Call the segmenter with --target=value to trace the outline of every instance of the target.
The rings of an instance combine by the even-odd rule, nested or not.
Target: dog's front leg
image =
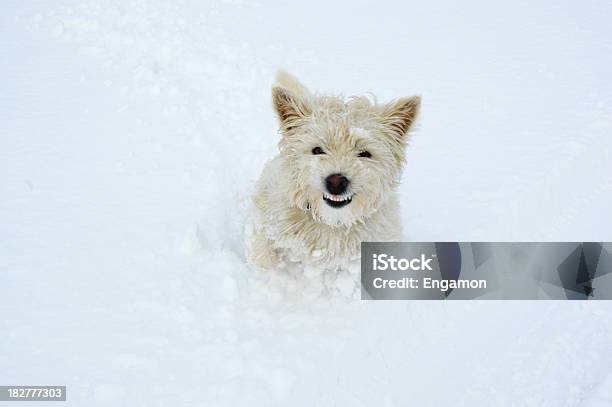
[[[256,232],[252,238],[249,256],[251,262],[257,267],[261,269],[272,269],[279,266],[282,259],[278,249],[274,247],[272,242],[260,233]]]

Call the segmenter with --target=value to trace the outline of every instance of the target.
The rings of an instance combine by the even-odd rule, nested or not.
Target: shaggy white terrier
[[[267,163],[257,184],[254,196],[254,211],[248,245],[250,261],[260,268],[268,269],[277,267],[287,261],[297,261],[307,265],[340,266],[360,257],[360,242],[365,241],[396,241],[402,238],[398,200],[396,192],[405,158],[405,148],[409,132],[417,116],[421,101],[419,96],[404,98],[385,105],[377,105],[365,97],[353,97],[347,100],[336,96],[324,96],[311,93],[293,77],[281,71],[272,90],[273,105],[279,118],[282,137],[279,143],[280,154]]]

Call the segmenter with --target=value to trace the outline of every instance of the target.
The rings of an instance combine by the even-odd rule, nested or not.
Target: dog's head
[[[386,105],[377,105],[365,97],[354,97],[346,100],[341,97],[320,96],[311,93],[289,74],[281,72],[272,90],[273,104],[279,118],[282,135],[279,145],[284,167],[283,188],[292,204],[311,213],[314,219],[333,226],[348,225],[366,218],[380,208],[398,183],[405,158],[404,152],[408,134],[417,116],[420,105],[420,97],[403,98]]]

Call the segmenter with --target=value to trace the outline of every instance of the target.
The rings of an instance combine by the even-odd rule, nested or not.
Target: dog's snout
[[[349,180],[341,174],[333,174],[328,176],[325,180],[325,186],[329,193],[336,195],[340,195],[346,192],[347,188],[349,184]]]

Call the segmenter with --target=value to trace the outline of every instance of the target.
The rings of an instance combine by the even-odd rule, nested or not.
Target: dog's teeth
[[[335,202],[341,202],[348,201],[352,199],[353,195],[339,196],[326,193],[323,193],[324,198]]]

